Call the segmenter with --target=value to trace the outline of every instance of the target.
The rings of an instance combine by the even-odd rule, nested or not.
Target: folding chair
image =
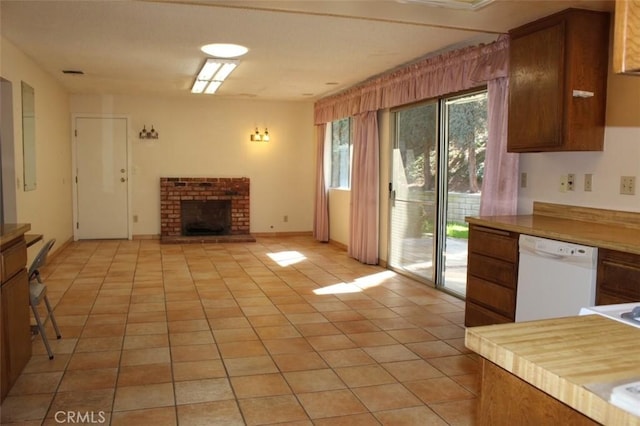
[[[37,331],[41,335],[50,360],[54,357],[45,332],[45,328],[46,322],[50,319],[56,333],[57,339],[61,339],[61,334],[57,325],[54,314],[47,296],[47,288],[41,279],[39,269],[46,264],[47,256],[55,242],[55,239],[51,239],[43,246],[32,263],[28,271],[30,294],[30,305],[34,315],[37,325]],[[37,308],[41,301],[44,301],[46,306],[47,314],[43,322]]]

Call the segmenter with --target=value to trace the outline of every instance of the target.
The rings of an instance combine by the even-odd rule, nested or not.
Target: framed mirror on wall
[[[22,111],[23,162],[23,177],[24,191],[36,190],[36,149],[35,126],[35,92],[33,88],[23,81],[21,85]]]

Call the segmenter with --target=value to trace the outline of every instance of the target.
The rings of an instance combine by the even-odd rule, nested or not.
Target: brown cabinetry
[[[509,322],[513,322],[515,318],[518,259],[518,234],[512,232],[479,226],[471,224],[469,233],[468,254],[467,283],[465,317],[465,326],[475,326]]]
[[[640,0],[616,0],[614,25],[613,68],[616,73],[624,73],[640,75]]]
[[[21,235],[16,238],[2,243],[0,255],[0,269],[1,275],[0,298],[0,354],[1,364],[0,399],[4,399],[10,388],[15,382],[31,356],[31,346],[28,278],[25,268],[27,257],[25,238]]]
[[[510,49],[508,137],[508,152],[567,151],[595,151],[603,149],[605,117],[609,38],[609,14],[605,12],[596,12],[577,9],[569,9],[510,31],[511,42]]]
[[[605,249],[600,249],[598,255],[597,287],[596,292],[596,305],[602,305],[635,302],[640,301],[640,255],[629,253]]]

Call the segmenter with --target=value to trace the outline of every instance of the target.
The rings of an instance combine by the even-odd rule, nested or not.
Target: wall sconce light
[[[142,139],[158,139],[159,135],[152,125],[150,130],[146,130],[146,125],[143,125],[143,129],[139,132],[139,138]]]
[[[268,132],[268,131],[267,127],[262,135],[259,131],[257,127],[255,131],[255,133],[250,134],[250,139],[251,141],[262,142],[269,142],[270,140],[270,136]]]

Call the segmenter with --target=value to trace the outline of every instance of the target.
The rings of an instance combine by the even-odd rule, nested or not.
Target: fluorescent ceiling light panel
[[[208,55],[220,58],[235,58],[243,55],[247,53],[249,49],[244,46],[239,45],[235,44],[221,43],[215,43],[202,46],[201,50]]]
[[[206,61],[195,80],[191,90],[192,93],[201,93],[214,94],[221,84],[237,66],[238,60],[209,58]]]
[[[495,0],[397,0],[398,2],[403,3],[417,3],[432,6],[456,9],[478,10],[479,9],[486,6]]]

